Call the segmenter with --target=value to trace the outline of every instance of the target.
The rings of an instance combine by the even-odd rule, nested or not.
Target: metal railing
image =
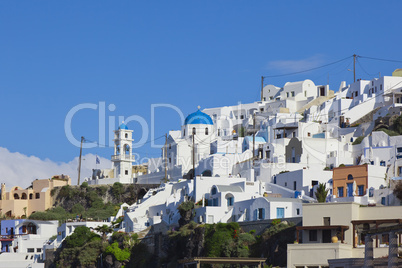
[[[130,160],[134,161],[135,160],[135,156],[133,155],[126,154],[123,154],[119,155],[112,155],[112,161],[115,160]]]

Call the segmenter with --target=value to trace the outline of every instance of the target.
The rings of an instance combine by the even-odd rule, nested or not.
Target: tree
[[[113,232],[113,228],[111,226],[105,225],[101,225],[103,226],[97,226],[94,230],[102,234],[102,238],[103,242],[106,242],[107,234]]]
[[[319,187],[318,185],[317,190],[315,193],[317,200],[320,203],[325,203],[327,195],[328,195],[329,190],[327,189],[326,188],[325,183],[319,183]]]
[[[402,201],[402,181],[399,181],[395,186],[394,190],[393,188],[393,193],[398,199]]]

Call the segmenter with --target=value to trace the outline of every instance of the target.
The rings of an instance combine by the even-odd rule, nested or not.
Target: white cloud
[[[323,55],[315,55],[313,56],[305,59],[295,60],[282,60],[270,61],[268,64],[268,68],[274,70],[284,73],[297,72],[302,71],[320,66],[324,63],[324,59]]]
[[[77,184],[78,173],[77,169],[78,165],[78,156],[69,162],[55,162],[48,159],[43,160],[34,156],[29,156],[16,152],[14,153],[5,148],[0,147],[0,183],[6,183],[6,189],[8,190],[15,186],[19,186],[25,188],[29,186],[33,180],[50,178],[54,175],[66,174],[72,178],[72,184]],[[87,154],[83,156],[81,172],[81,180],[82,182],[84,177],[89,177],[92,173],[92,169],[96,167],[96,155],[92,154]],[[111,168],[111,161],[107,159],[98,156],[100,159],[100,164],[97,165],[98,168]]]

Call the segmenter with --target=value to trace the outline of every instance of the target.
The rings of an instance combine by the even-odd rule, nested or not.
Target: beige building
[[[53,203],[51,192],[54,187],[59,187],[71,184],[71,178],[66,175],[62,175],[58,176],[54,176],[50,179],[34,180],[31,186],[26,189],[24,189],[18,186],[13,186],[10,191],[6,192],[6,187],[4,183],[1,184],[0,213],[8,217],[18,217],[25,216],[27,217],[36,211],[44,211],[47,209],[52,207]]]
[[[287,257],[287,265],[292,268],[318,267],[329,267],[328,259],[354,258],[364,258],[365,242],[364,235],[361,233],[366,230],[396,225],[402,223],[402,206],[385,206],[363,207],[356,203],[339,203],[319,203],[303,204],[303,227],[297,227],[296,244],[288,244]],[[388,255],[388,235],[375,236],[373,241],[374,251],[374,258],[382,257]],[[401,236],[399,233],[398,238],[399,245],[401,242]]]

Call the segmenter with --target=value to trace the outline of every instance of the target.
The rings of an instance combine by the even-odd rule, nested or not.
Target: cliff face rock
[[[74,205],[78,204],[82,205],[86,209],[98,205],[99,202],[106,203],[110,202],[114,204],[123,203],[132,204],[143,197],[149,189],[157,187],[157,185],[148,185],[126,184],[116,183],[112,185],[97,185],[89,186],[84,184],[80,186],[70,186],[56,187],[51,193],[53,200],[53,207],[61,206],[67,211],[71,211]]]

